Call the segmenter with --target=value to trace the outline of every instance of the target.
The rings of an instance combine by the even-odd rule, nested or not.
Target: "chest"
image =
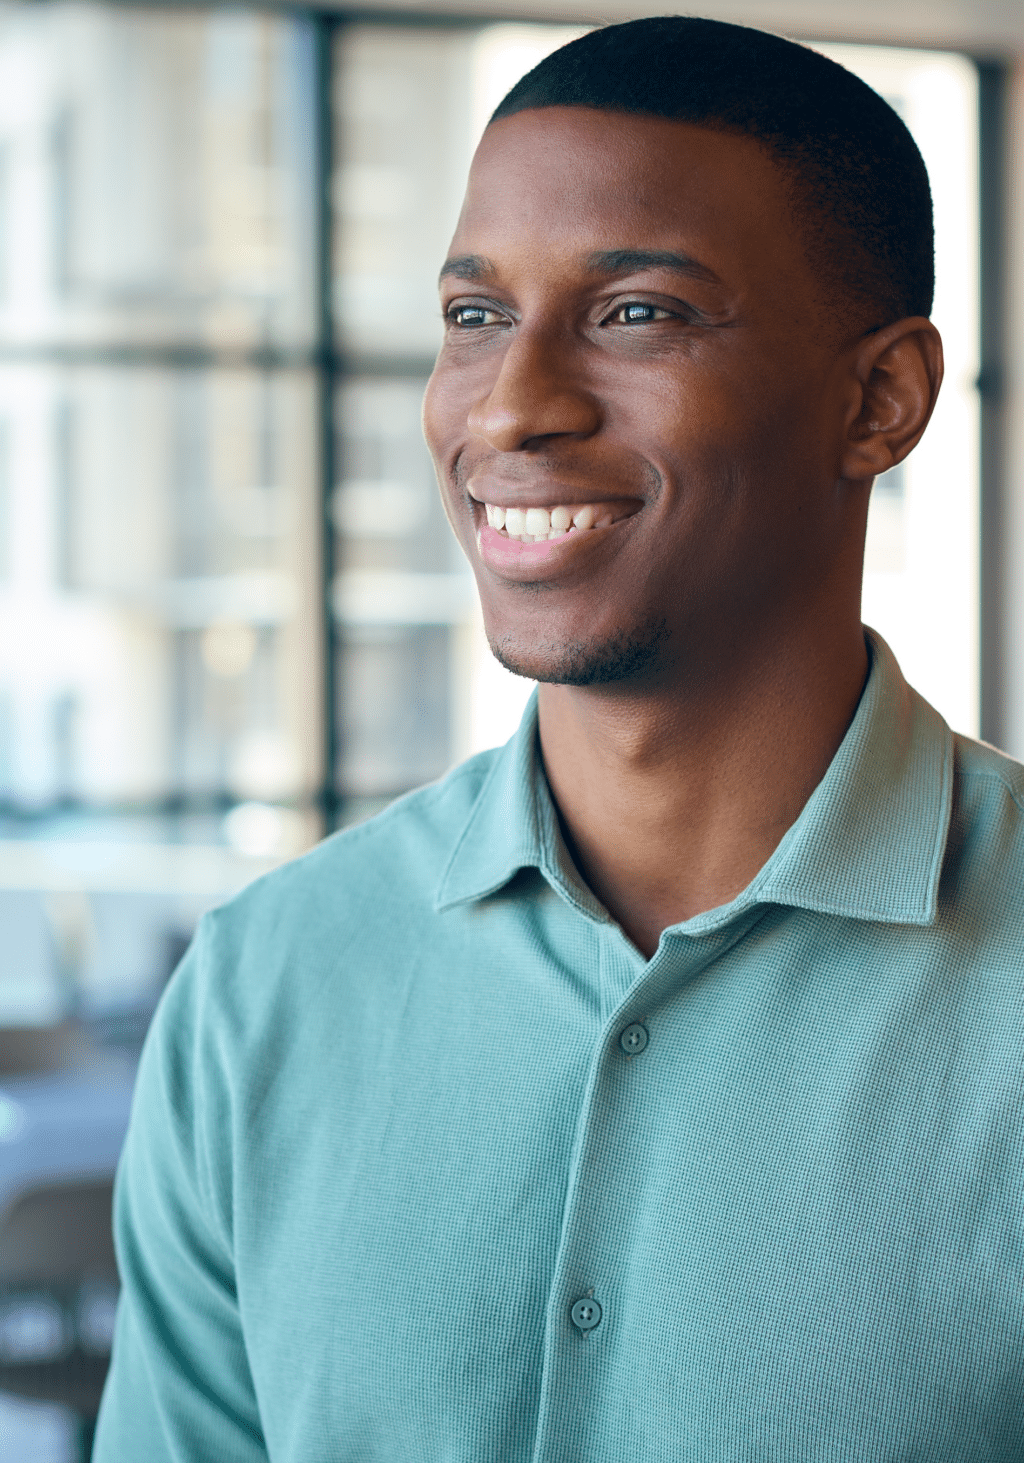
[[[962,1022],[926,984],[854,986],[826,1006],[804,968],[739,952],[660,997],[637,990],[607,1023],[581,983],[567,995],[563,978],[484,984],[419,968],[401,1018],[339,1059],[336,1042],[319,1051],[325,1080],[297,1124],[268,1103],[251,1116],[259,1137],[247,1147],[261,1170],[239,1175],[238,1274],[243,1323],[274,1458],[320,1457],[303,1420],[326,1416],[332,1459],[560,1463],[748,1460],[927,1459],[932,1463],[1019,1457],[1024,1437],[1024,1246],[1016,1035]],[[277,1382],[287,1357],[305,1359],[286,1400]]]

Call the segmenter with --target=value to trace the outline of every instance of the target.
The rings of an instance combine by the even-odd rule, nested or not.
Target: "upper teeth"
[[[590,504],[573,507],[559,506],[550,509],[539,507],[505,509],[488,503],[485,505],[488,523],[495,529],[504,530],[508,536],[526,542],[562,537],[574,529],[579,530],[610,526],[616,519],[612,509],[606,504]]]

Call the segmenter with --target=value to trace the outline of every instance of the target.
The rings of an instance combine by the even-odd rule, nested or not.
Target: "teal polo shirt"
[[[162,1001],[147,1042],[117,1188],[116,1227],[124,1287],[96,1463],[679,1463],[976,1463],[1024,1459],[1024,768],[959,736],[904,682],[888,649],[875,639],[870,677],[854,720],[821,784],[764,868],[734,901],[667,929],[647,962],[573,872],[539,761],[533,708],[515,738],[265,878],[206,920]]]

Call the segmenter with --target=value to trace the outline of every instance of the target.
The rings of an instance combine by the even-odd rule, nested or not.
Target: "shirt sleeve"
[[[110,1372],[101,1407],[93,1456],[95,1463],[264,1463],[268,1459],[239,1313],[232,1245],[232,1103],[223,1022],[218,1022],[209,993],[216,987],[215,918],[207,917],[161,1001],[143,1051],[128,1134],[115,1185],[115,1238],[122,1284]]]

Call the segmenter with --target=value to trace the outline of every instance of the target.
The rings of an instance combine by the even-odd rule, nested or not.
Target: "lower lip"
[[[527,567],[544,561],[586,535],[581,531],[567,533],[556,538],[527,543],[510,537],[506,534],[485,524],[478,531],[478,544],[483,561],[495,569]]]

